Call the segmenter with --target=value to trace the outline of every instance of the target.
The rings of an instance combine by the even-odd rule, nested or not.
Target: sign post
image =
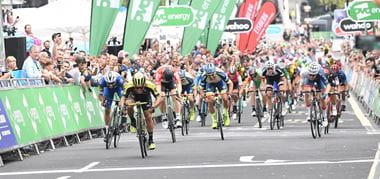
[[[378,21],[380,18],[380,7],[376,5],[373,1],[354,1],[349,5],[347,15],[354,21]]]

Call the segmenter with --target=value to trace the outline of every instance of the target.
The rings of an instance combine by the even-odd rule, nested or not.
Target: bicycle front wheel
[[[270,129],[273,130],[275,125],[275,113],[273,109],[274,108],[270,109]]]
[[[241,121],[241,116],[243,109],[242,103],[242,99],[240,98],[238,101],[238,105],[237,106],[238,110],[237,111],[238,122],[240,125]]]
[[[219,107],[217,114],[218,114],[217,117],[217,123],[219,131],[220,131],[221,139],[224,140],[223,127],[223,115],[221,110]]]
[[[312,105],[310,110],[309,113],[310,117],[310,121],[308,122],[310,122],[311,132],[313,138],[316,139],[317,135],[316,125],[318,125],[317,121],[316,112],[314,109],[315,107],[316,106]]]
[[[262,113],[262,108],[261,103],[259,99],[257,99],[256,102],[256,116],[258,120],[259,126],[259,128],[262,128],[262,119],[261,121],[262,115],[261,117]]]
[[[172,139],[172,143],[175,143],[176,141],[175,131],[174,122],[174,114],[171,108],[169,108],[168,112],[167,110],[168,116],[169,128],[171,135]]]

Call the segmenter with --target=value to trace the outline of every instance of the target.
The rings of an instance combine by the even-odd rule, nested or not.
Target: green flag
[[[194,13],[194,21],[192,25],[188,27],[185,28],[182,41],[182,45],[181,54],[184,56],[190,54],[191,51],[195,44],[196,44],[202,33],[205,29],[208,22],[218,6],[220,0],[193,0],[191,4],[192,9],[193,7]]]
[[[130,56],[137,53],[153,20],[153,18],[159,6],[160,0],[130,0],[129,9],[126,22],[123,47],[124,51],[128,52]]]
[[[216,11],[212,17],[208,35],[207,40],[207,49],[211,51],[212,54],[214,54],[220,39],[230,18],[231,15],[237,1],[238,0],[223,0],[219,5]]]
[[[91,20],[90,41],[90,55],[99,55],[105,44],[110,32],[112,28],[120,7],[120,0],[92,0]]]

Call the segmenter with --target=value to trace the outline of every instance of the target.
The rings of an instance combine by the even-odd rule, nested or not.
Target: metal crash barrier
[[[375,81],[375,80],[367,76],[362,72],[356,72],[352,69],[350,68],[346,68],[345,71],[347,75],[347,79],[351,87],[351,92],[354,94],[365,110],[369,115],[370,119],[371,117],[377,125],[380,125],[380,98],[379,93],[380,87],[380,83]]]

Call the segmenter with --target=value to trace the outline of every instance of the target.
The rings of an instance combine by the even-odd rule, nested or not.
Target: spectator
[[[30,54],[24,62],[22,69],[24,70],[26,74],[26,78],[41,78],[42,76],[42,68],[38,59],[39,57],[39,53],[40,51],[38,46],[33,45],[31,48]]]
[[[25,33],[26,37],[26,49],[28,52],[32,49],[30,48],[34,45],[39,46],[43,45],[41,44],[41,40],[34,36],[34,34],[32,32],[32,28],[30,24],[28,24],[24,26]]]
[[[74,79],[73,78],[68,72],[70,69],[70,63],[66,61],[65,61],[63,62],[62,62],[60,71],[59,76],[62,81],[62,83],[66,84],[70,84],[74,83]]]
[[[45,63],[42,71],[42,75],[44,79],[46,84],[50,84],[51,81],[58,83],[61,83],[62,81],[59,77],[54,74],[54,65],[52,61],[50,60]]]
[[[17,69],[16,60],[16,58],[12,56],[10,56],[6,58],[6,66],[7,64],[5,71],[0,74],[0,80],[4,80],[13,78],[12,73],[13,71]]]
[[[54,44],[52,51],[53,60],[54,58],[55,60],[57,53],[58,49],[63,49],[62,39],[61,37],[61,33],[55,33],[52,35],[52,39]]]
[[[42,51],[47,53],[49,57],[50,58],[51,58],[50,45],[50,41],[48,40],[46,40],[43,44],[44,49]]]

